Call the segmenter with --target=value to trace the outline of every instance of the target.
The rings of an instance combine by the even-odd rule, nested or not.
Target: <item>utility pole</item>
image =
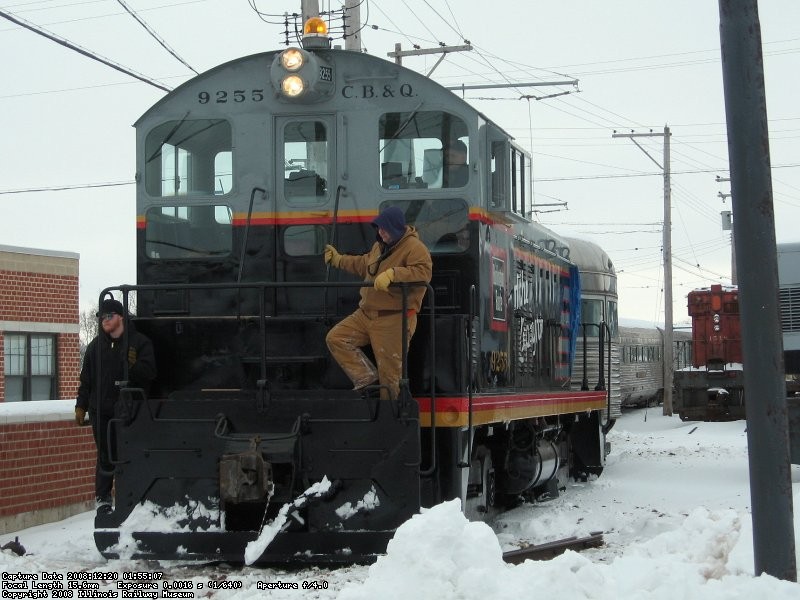
[[[663,170],[663,242],[664,296],[664,358],[663,363],[664,375],[663,412],[664,416],[673,416],[673,381],[674,377],[673,320],[672,275],[671,242],[671,195],[670,172],[670,139],[671,135],[669,127],[665,125],[663,133],[656,132],[619,134],[614,132],[611,138],[628,138],[654,162],[657,166]],[[636,141],[637,137],[664,137],[663,162],[663,167]]]
[[[360,9],[363,0],[345,0],[345,4],[344,13],[345,17],[344,21],[345,25],[345,49],[358,52],[362,51],[361,42],[361,32]]]
[[[746,374],[745,394],[755,575],[767,574],[789,581],[797,581],[787,405],[785,393],[783,342],[781,331],[777,258],[762,46],[757,0],[719,0],[721,52],[733,210],[738,224],[734,230],[734,244],[741,250],[735,254],[738,269],[743,361]]]
[[[319,4],[318,0],[301,0],[301,8],[302,20],[304,24],[310,17],[319,17]]]

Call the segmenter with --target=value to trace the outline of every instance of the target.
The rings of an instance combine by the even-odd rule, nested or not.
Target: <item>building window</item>
[[[5,333],[5,402],[55,399],[56,391],[56,373],[55,336],[48,334],[17,334]]]

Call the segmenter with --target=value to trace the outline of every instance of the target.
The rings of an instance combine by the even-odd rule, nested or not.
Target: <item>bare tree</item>
[[[96,309],[89,309],[81,310],[79,314],[79,330],[80,352],[80,362],[82,367],[86,349],[90,341],[96,337],[99,332],[99,321],[96,315]]]
[[[96,315],[97,310],[93,308],[80,311],[79,320],[79,336],[82,349],[89,344],[89,343],[99,332],[99,321]]]

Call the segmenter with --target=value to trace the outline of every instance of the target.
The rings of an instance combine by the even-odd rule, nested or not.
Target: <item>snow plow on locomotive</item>
[[[115,466],[114,511],[96,516],[95,540],[103,555],[238,561],[251,549],[250,562],[367,563],[383,552],[395,529],[423,507],[458,497],[469,516],[481,518],[521,499],[556,495],[566,478],[600,474],[606,461],[609,400],[604,389],[570,390],[570,375],[579,329],[580,288],[577,266],[569,260],[569,244],[530,220],[530,157],[503,130],[443,87],[412,71],[365,54],[331,49],[316,38],[312,47],[264,53],[232,61],[192,79],[160,100],[137,121],[137,285],[107,289],[121,292],[126,305],[136,293],[136,328],[153,340],[160,374],[148,394],[124,387],[118,416],[112,420],[109,451]],[[363,254],[375,238],[371,221],[386,206],[398,206],[433,255],[433,274],[403,368],[399,395],[382,401],[378,385],[357,392],[324,346],[327,331],[357,306],[359,286],[373,284],[327,271],[321,255],[330,242],[343,253]],[[458,179],[443,168],[444,147],[457,141],[468,147],[468,162]]]

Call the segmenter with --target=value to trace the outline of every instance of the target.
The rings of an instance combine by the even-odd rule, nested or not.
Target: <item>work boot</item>
[[[374,384],[378,381],[378,373],[376,368],[362,353],[362,357],[364,362],[364,374],[357,379],[353,379],[354,386],[353,390],[357,391]]]
[[[96,510],[97,514],[102,515],[111,513],[113,509],[112,504],[112,499],[109,497],[97,497],[96,500]]]
[[[368,386],[375,384],[377,381],[377,377],[372,377],[370,378],[366,378],[360,381],[355,383],[353,390],[356,391],[360,390]]]

